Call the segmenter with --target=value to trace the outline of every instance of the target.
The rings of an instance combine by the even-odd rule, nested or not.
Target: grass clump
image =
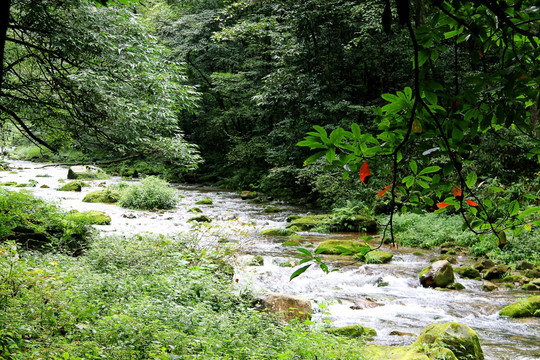
[[[174,189],[168,187],[168,183],[166,181],[154,176],[150,176],[143,179],[140,183],[129,186],[125,191],[118,202],[119,206],[132,209],[142,210],[171,209],[175,207],[177,203],[177,198]]]
[[[305,325],[297,323],[286,324],[253,308],[253,299],[248,293],[237,291],[232,280],[233,268],[226,263],[227,254],[197,249],[192,240],[181,237],[147,237],[136,236],[129,238],[96,238],[86,253],[78,258],[54,254],[26,253],[12,243],[0,245],[0,269],[9,266],[13,269],[8,278],[0,277],[0,338],[10,346],[0,347],[0,357],[12,359],[42,358],[47,359],[254,359],[363,359],[363,346],[361,342],[308,329]]]

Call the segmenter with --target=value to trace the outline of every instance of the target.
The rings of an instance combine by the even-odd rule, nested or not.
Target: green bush
[[[168,187],[168,183],[166,181],[154,176],[149,176],[142,180],[140,183],[132,185],[125,191],[118,202],[119,206],[132,209],[146,210],[161,209],[171,209],[175,207],[177,202],[177,197],[174,189]]]

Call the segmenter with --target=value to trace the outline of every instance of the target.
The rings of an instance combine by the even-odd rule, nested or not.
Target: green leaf
[[[540,212],[540,207],[532,207],[534,208],[530,208],[523,211],[522,212],[520,215],[523,217],[525,217],[536,212]]]
[[[402,182],[403,184],[404,182],[408,189],[409,188],[414,184],[414,176],[410,175],[402,179]]]
[[[415,160],[411,160],[409,164],[410,167],[412,171],[416,176],[417,173],[417,164]]]
[[[471,173],[467,176],[466,183],[466,184],[469,188],[475,185],[477,181],[477,177],[476,173]]]
[[[437,166],[429,166],[420,171],[421,172],[417,175],[422,175],[430,173],[439,172],[437,171],[441,170],[441,167]]]
[[[297,254],[298,257],[301,257],[306,256],[310,258],[312,258],[312,255],[310,251],[304,248],[297,248],[297,251],[301,253],[302,254]]]
[[[304,165],[308,165],[314,162],[322,157],[326,154],[326,151],[321,151],[317,153],[313,155],[312,155],[307,159],[304,161]]]
[[[353,123],[351,126],[352,134],[353,134],[353,138],[356,140],[360,139],[361,135],[362,135],[361,130],[358,124],[357,123]]]
[[[332,163],[335,159],[336,155],[335,150],[335,148],[333,147],[329,149],[328,150],[326,153],[326,158],[329,163]]]
[[[312,264],[308,264],[308,265],[302,267],[296,270],[291,276],[289,281],[293,281],[292,280],[300,275],[308,269]]]
[[[398,151],[396,155],[396,157],[397,163],[401,162],[402,158],[403,160],[403,156],[401,152],[402,151]]]
[[[425,181],[417,179],[417,184],[421,186],[421,187],[425,189],[429,189],[430,186]]]
[[[518,214],[519,212],[519,204],[517,200],[515,200],[511,202],[509,207],[510,211],[509,216],[514,216]]]

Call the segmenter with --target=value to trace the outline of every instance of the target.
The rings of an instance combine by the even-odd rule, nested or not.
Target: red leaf
[[[520,79],[524,79],[525,78],[525,74],[521,74]]]
[[[466,200],[466,201],[470,206],[477,207],[478,205],[477,203],[471,200],[467,199]]]
[[[482,57],[485,55],[483,53],[482,50],[479,50],[478,53],[479,56]]]
[[[453,101],[452,106],[452,110],[456,110],[458,107],[459,103],[457,99]]]
[[[450,206],[450,204],[442,202],[440,203],[435,204],[437,205],[438,209],[442,209],[448,206]]]
[[[364,161],[361,167],[359,175],[361,180],[363,184],[367,185],[371,176],[371,173],[369,169],[368,163],[365,161]]]
[[[385,187],[386,188],[378,192],[377,197],[381,197],[382,196],[390,189],[392,185],[388,185]]]
[[[453,185],[452,192],[454,196],[455,197],[459,199],[461,196],[462,198],[462,192],[461,188],[457,187],[459,186]]]

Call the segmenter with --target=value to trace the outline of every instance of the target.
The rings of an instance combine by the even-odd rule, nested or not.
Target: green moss
[[[74,181],[67,183],[57,190],[62,191],[69,191],[80,192],[83,186],[88,186],[88,185],[81,181],[75,180],[77,181]]]
[[[187,220],[187,222],[203,222],[208,223],[212,221],[208,216],[204,215],[198,215],[200,216],[193,217]]]
[[[17,184],[17,182],[11,181],[8,182],[0,183],[1,186],[16,186]]]
[[[82,201],[90,203],[114,203],[118,202],[123,192],[117,190],[109,189],[104,190],[99,190],[86,194]]]
[[[529,317],[533,317],[536,312],[540,309],[540,296],[531,296],[533,297],[526,298],[505,307],[498,313],[501,316],[516,318]]]
[[[197,207],[192,207],[194,208],[190,208],[188,211],[188,212],[197,213],[202,213],[202,210],[201,209]]]
[[[275,207],[268,205],[263,208],[263,212],[268,213],[276,213],[282,211],[282,210],[276,207]]]
[[[266,236],[290,236],[295,234],[295,231],[291,229],[267,229],[260,232],[259,235]]]
[[[361,253],[365,253],[371,248],[367,243],[350,240],[328,240],[323,242],[322,242],[317,246],[316,251],[317,253],[326,254],[331,254],[338,255],[349,252],[353,254]]]
[[[366,346],[366,354],[368,359],[373,360],[431,360],[428,356],[420,350],[414,347],[410,346],[399,346],[377,345]]]
[[[365,255],[364,260],[366,263],[375,264],[380,264],[387,263],[391,261],[393,257],[393,254],[389,252],[379,250],[375,250],[369,252]]]
[[[327,330],[328,333],[336,335],[348,337],[352,338],[365,337],[369,337],[378,336],[375,330],[371,328],[360,325],[351,325],[353,326],[348,326],[336,328],[331,328]]]
[[[377,228],[376,221],[372,218],[361,215],[338,216],[330,214],[325,214],[321,215],[311,215],[292,220],[288,227],[295,226],[299,227],[303,232],[317,228],[317,230],[324,230],[328,232],[376,232]]]
[[[481,276],[480,272],[474,268],[470,266],[462,266],[454,268],[454,272],[458,274],[462,277],[464,278],[473,279],[480,278]]]
[[[421,252],[416,251],[412,253],[414,256],[422,257],[426,255],[425,254]]]
[[[200,200],[195,203],[197,205],[211,205],[213,204],[213,200],[210,198],[205,198]]]
[[[442,323],[432,324],[426,327],[418,337],[412,346],[432,346],[443,347],[451,350],[455,355],[457,359],[484,360],[483,354],[477,334],[469,327],[459,323],[452,322]]]
[[[282,243],[282,246],[298,246],[300,243],[301,242],[297,239],[291,239]]]
[[[75,210],[73,210],[68,214],[67,219],[73,221],[77,223],[88,225],[109,225],[111,221],[110,216],[105,213],[101,211],[92,210],[92,211],[79,212]]]

